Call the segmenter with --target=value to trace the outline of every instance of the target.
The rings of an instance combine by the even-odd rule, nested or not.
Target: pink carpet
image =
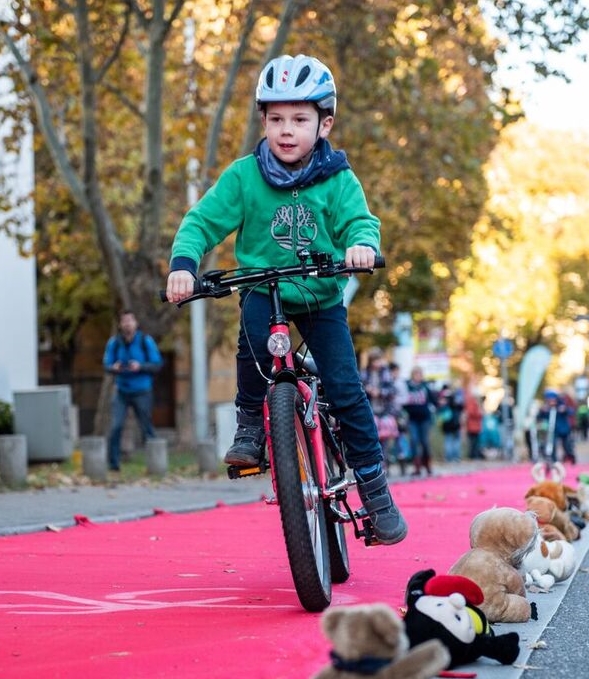
[[[251,505],[221,506],[209,511],[177,515],[156,513],[152,518],[117,524],[94,524],[80,520],[79,526],[61,531],[0,537],[0,678],[5,679],[80,679],[185,678],[308,679],[326,662],[329,645],[319,630],[319,615],[303,612],[295,595],[285,555],[277,507],[260,502]],[[473,515],[496,504],[524,509],[523,494],[532,483],[529,464],[496,470],[398,484],[392,491],[411,528],[407,539],[398,546],[366,548],[350,534],[349,542],[352,575],[346,584],[334,586],[333,605],[382,601],[401,607],[407,580],[417,570],[431,567],[441,574],[468,548],[468,529]]]

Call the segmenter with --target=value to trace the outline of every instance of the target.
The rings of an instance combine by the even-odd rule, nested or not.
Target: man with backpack
[[[163,361],[155,340],[138,329],[138,323],[133,311],[125,310],[119,315],[119,333],[108,340],[103,357],[103,365],[106,371],[114,375],[116,387],[112,402],[111,419],[111,427],[108,444],[109,466],[112,471],[120,471],[121,447],[121,436],[128,409],[133,409],[142,432],[143,439],[156,438],[152,423],[153,391],[153,381],[155,373],[162,367]]]

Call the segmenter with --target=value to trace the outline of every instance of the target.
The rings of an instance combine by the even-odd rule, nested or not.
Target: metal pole
[[[197,445],[201,442],[209,439],[207,355],[205,301],[200,299],[190,304],[191,354],[191,376],[194,426],[194,438]],[[198,199],[197,176],[199,163],[197,159],[190,158],[187,165],[187,203],[189,207],[195,204]]]
[[[503,387],[503,396],[501,404],[501,408],[503,436],[503,454],[506,459],[511,459],[513,454],[513,435],[512,424],[509,413],[509,405],[508,401],[509,395],[509,388],[508,377],[507,360],[503,358],[500,360],[501,368],[501,372]]]

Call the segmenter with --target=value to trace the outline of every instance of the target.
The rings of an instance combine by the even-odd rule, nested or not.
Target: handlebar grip
[[[220,297],[226,295],[231,294],[231,289],[227,289],[227,291],[222,293],[215,292],[207,281],[198,277],[194,279],[193,293],[178,303],[177,306],[182,306],[197,299],[205,297]],[[164,303],[168,301],[165,289],[161,289],[158,294],[160,299]]]
[[[375,269],[380,268],[385,268],[385,260],[384,256],[380,255],[376,255],[375,257],[374,266]]]

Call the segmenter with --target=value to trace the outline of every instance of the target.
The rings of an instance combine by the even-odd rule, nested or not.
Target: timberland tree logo
[[[271,234],[275,241],[284,249],[291,250],[295,250],[301,247],[306,247],[315,241],[317,234],[317,224],[313,212],[305,205],[298,203],[295,205],[284,205],[279,207],[276,211],[271,224]]]

